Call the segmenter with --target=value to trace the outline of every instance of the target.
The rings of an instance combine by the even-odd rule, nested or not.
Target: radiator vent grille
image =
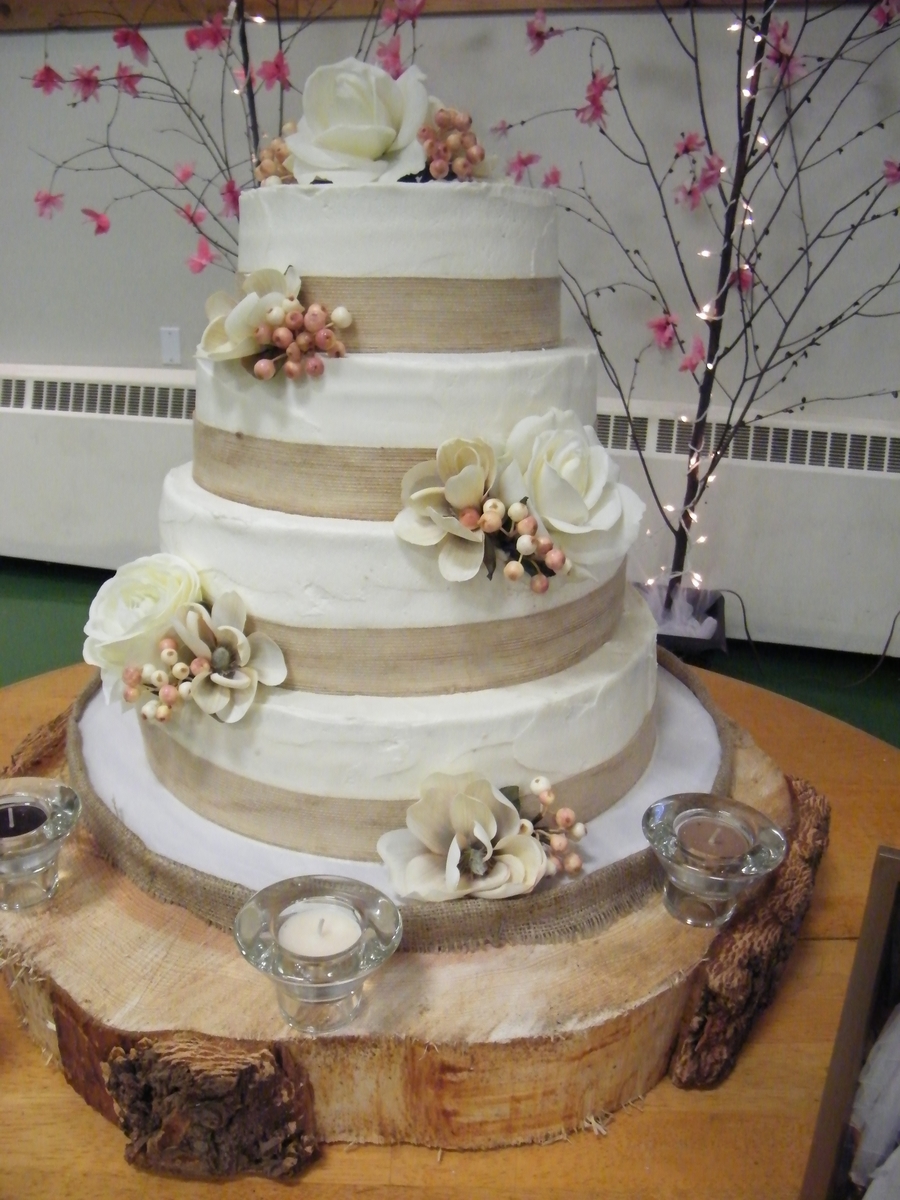
[[[836,471],[900,475],[900,435],[896,436],[759,424],[737,428],[721,457],[757,464],[776,464],[788,467],[813,467]],[[654,418],[632,417],[631,428],[625,415],[602,414],[597,418],[596,430],[601,443],[608,449],[618,451],[649,450],[657,455],[686,457],[690,453],[691,423],[667,417]],[[701,455],[706,458],[721,444],[726,432],[724,423],[710,421],[706,428]]]
[[[193,416],[196,392],[193,387],[115,383],[46,379],[28,379],[0,376],[0,409],[17,409],[35,412],[122,416],[170,420],[190,420]]]

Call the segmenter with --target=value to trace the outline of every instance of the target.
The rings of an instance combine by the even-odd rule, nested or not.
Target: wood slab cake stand
[[[274,1176],[294,1174],[319,1142],[405,1142],[456,1150],[549,1140],[568,1131],[603,1124],[611,1112],[643,1096],[665,1075],[677,1039],[675,1067],[684,1082],[708,1083],[727,1072],[759,1004],[765,1003],[797,931],[774,924],[767,935],[771,970],[758,969],[724,1020],[711,1001],[715,988],[705,961],[716,934],[680,925],[665,913],[660,896],[583,940],[553,945],[507,946],[466,953],[398,953],[371,987],[361,1016],[342,1032],[310,1039],[294,1033],[281,1021],[271,985],[240,960],[231,938],[182,909],[153,900],[104,861],[85,832],[66,848],[59,896],[45,909],[0,914],[0,939],[13,998],[28,1028],[86,1101],[130,1133],[129,1156],[140,1163],[186,1174],[223,1175],[249,1170]],[[745,735],[736,746],[734,795],[787,826],[795,823],[796,799],[778,767]],[[704,1031],[717,1022],[726,1044],[703,1048]],[[733,942],[731,958],[744,952]]]

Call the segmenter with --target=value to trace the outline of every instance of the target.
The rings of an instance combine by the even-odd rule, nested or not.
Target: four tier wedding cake
[[[197,363],[194,461],[167,476],[160,509],[161,554],[126,565],[101,591],[91,611],[84,657],[102,668],[106,692],[139,706],[150,765],[171,793],[210,820],[263,841],[342,859],[377,859],[379,842],[395,881],[402,875],[384,835],[405,825],[410,806],[456,777],[450,799],[489,789],[501,803],[549,788],[585,822],[613,803],[640,777],[653,751],[657,626],[642,600],[624,583],[624,560],[644,510],[593,434],[598,365],[594,352],[561,343],[555,205],[552,194],[469,178],[484,159],[465,115],[429,102],[418,72],[406,72],[392,92],[377,69],[350,62],[317,71],[306,84],[304,123],[284,140],[274,181],[241,196],[238,293],[214,295]],[[372,171],[339,145],[346,115],[334,117],[332,139],[318,96],[324,80],[342,105],[347,87],[369,85],[396,137],[369,142]],[[479,889],[457,872],[459,894]]]

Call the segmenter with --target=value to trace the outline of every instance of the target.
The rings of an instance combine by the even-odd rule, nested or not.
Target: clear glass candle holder
[[[400,943],[402,928],[400,913],[394,902],[369,885],[344,877],[304,876],[278,882],[256,893],[237,914],[233,933],[243,957],[273,980],[282,1014],[291,1026],[310,1035],[340,1028],[355,1018],[362,1002],[365,980],[388,960]]]
[[[650,806],[643,816],[643,831],[665,872],[664,899],[667,910],[685,924],[716,928],[731,919],[741,895],[777,868],[783,860],[787,849],[786,836],[765,815],[747,805],[716,795],[700,793],[687,793],[667,797]]]
[[[32,777],[0,780],[0,910],[19,910],[49,900],[57,890],[59,853],[63,843],[73,831],[81,812],[81,803],[76,793],[61,781]]]

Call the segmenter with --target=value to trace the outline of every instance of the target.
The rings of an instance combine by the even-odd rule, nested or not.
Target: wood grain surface
[[[298,1184],[312,1197],[371,1196],[467,1197],[486,1189],[494,1197],[571,1196],[709,1198],[794,1197],[798,1192],[852,959],[874,857],[878,844],[900,844],[900,751],[793,702],[723,677],[704,677],[715,698],[789,772],[809,778],[833,803],[832,844],[821,871],[811,911],[774,1006],[760,1019],[730,1079],[715,1092],[681,1092],[664,1081],[640,1103],[616,1115],[604,1132],[580,1134],[557,1144],[491,1151],[442,1153],[414,1147],[329,1147]],[[18,1027],[8,994],[0,988],[0,1197],[5,1200],[51,1195],[71,1197],[199,1197],[210,1185],[144,1177],[124,1162],[122,1134],[83,1103]],[[85,683],[88,669],[75,666],[0,691],[0,762],[27,731],[63,708]],[[277,1196],[280,1185],[256,1179],[218,1185],[235,1197]]]

